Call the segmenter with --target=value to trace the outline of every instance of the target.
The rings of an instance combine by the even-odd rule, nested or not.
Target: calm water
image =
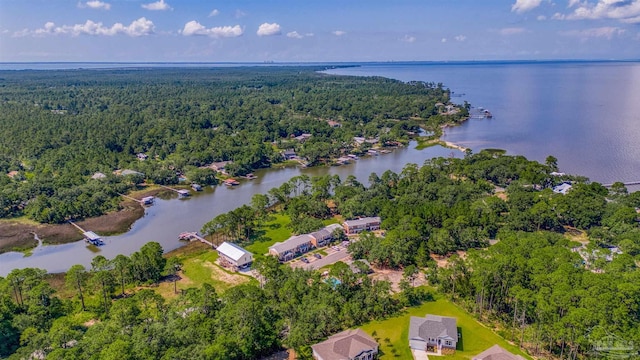
[[[462,97],[452,97],[453,102],[469,101],[472,105],[490,109],[493,119],[473,119],[456,128],[448,129],[443,139],[477,150],[485,148],[499,148],[507,150],[509,154],[520,154],[543,163],[548,154],[558,158],[561,171],[588,176],[591,180],[603,183],[640,181],[640,62],[615,63],[607,62],[551,62],[538,63],[368,64],[361,67],[330,70],[332,74],[384,76],[404,81],[419,80],[430,82],[440,82]]]
[[[332,74],[385,76],[405,81],[417,80],[440,82],[462,96],[452,98],[456,102],[468,101],[474,105],[490,109],[494,119],[473,119],[456,128],[448,129],[444,139],[477,150],[485,148],[502,148],[513,154],[520,154],[542,162],[549,154],[557,157],[562,171],[582,175],[603,183],[640,180],[640,101],[636,100],[640,91],[640,63],[548,63],[528,64],[518,63],[424,64],[365,64],[361,67],[330,70]],[[236,188],[215,187],[186,200],[159,200],[126,234],[105,238],[106,245],[93,251],[82,242],[37,248],[31,256],[26,258],[20,253],[0,254],[0,277],[15,268],[40,267],[52,272],[63,272],[74,264],[89,265],[93,256],[100,254],[112,259],[118,254],[131,254],[148,241],[158,241],[167,252],[180,246],[176,236],[181,232],[198,230],[213,217],[249,202],[254,193],[263,193],[302,173],[310,175],[339,174],[343,179],[351,173],[364,183],[372,172],[380,174],[387,170],[398,172],[408,163],[422,164],[428,158],[461,154],[447,149],[436,147],[419,151],[412,148],[397,149],[393,154],[363,159],[351,165],[327,168],[266,170],[257,172],[259,179],[244,182]],[[68,64],[49,64],[43,68],[74,68]]]
[[[167,252],[182,245],[177,239],[178,234],[185,231],[199,231],[202,225],[216,216],[250,202],[253,195],[259,193],[265,193],[272,188],[279,186],[293,177],[302,174],[313,176],[328,174],[338,174],[343,180],[349,175],[355,175],[359,181],[366,183],[370,174],[374,172],[380,175],[388,169],[399,173],[407,163],[421,164],[426,160],[434,157],[463,156],[461,152],[436,146],[422,150],[416,150],[414,142],[411,147],[397,149],[391,153],[374,157],[365,157],[351,164],[337,167],[325,167],[301,169],[296,168],[272,169],[256,171],[257,179],[243,182],[237,187],[229,188],[222,186],[205,188],[203,192],[195,194],[191,198],[180,200],[175,198],[166,200],[156,199],[156,203],[147,209],[145,216],[136,222],[130,231],[122,235],[103,238],[106,244],[99,248],[87,247],[83,241],[63,245],[47,246],[35,249],[32,256],[25,257],[20,253],[13,252],[0,255],[0,276],[4,276],[14,268],[35,267],[46,269],[50,272],[63,272],[75,264],[89,266],[92,258],[99,254],[111,259],[120,254],[129,255],[150,241],[158,241]]]

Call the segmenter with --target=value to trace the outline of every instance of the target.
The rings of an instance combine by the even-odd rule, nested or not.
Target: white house
[[[552,190],[554,193],[565,194],[570,190],[572,189],[572,185],[571,184],[567,182],[563,182],[563,183],[552,188]]]
[[[247,251],[241,247],[235,244],[227,242],[224,242],[216,249],[219,255],[219,261],[221,265],[233,268],[234,269],[241,269],[246,268],[250,266],[253,260],[253,254]]]

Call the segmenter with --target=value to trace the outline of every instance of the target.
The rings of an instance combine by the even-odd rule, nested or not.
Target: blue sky
[[[420,61],[474,60],[583,59],[640,59],[640,0],[323,0],[242,0],[208,1],[186,0],[0,0],[0,61],[89,61],[230,62]]]

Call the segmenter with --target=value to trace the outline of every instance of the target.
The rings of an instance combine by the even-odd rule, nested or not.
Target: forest
[[[119,194],[131,191],[139,184],[177,184],[181,178],[215,184],[215,177],[204,167],[214,162],[233,161],[226,168],[230,176],[245,175],[254,169],[268,167],[283,162],[282,150],[293,149],[310,167],[350,152],[366,150],[355,148],[353,137],[375,138],[383,145],[393,142],[405,142],[422,127],[434,129],[444,123],[458,123],[466,119],[468,109],[460,105],[455,113],[445,113],[443,104],[450,104],[449,90],[441,84],[417,82],[408,83],[376,77],[333,76],[321,73],[322,67],[291,67],[266,67],[163,69],[144,68],[109,70],[0,71],[0,218],[10,218],[24,215],[40,223],[60,223],[70,220],[97,216],[119,208]],[[142,174],[116,176],[114,170],[133,170]],[[295,136],[311,134],[305,141],[296,141]],[[100,180],[92,178],[95,173],[105,174]],[[146,155],[146,160],[138,160],[137,154]]]
[[[275,213],[290,216],[294,234],[312,231],[322,226],[322,221],[339,214],[345,219],[374,215],[382,218],[383,236],[364,233],[348,246],[353,259],[366,259],[377,269],[401,269],[405,274],[400,293],[392,293],[388,281],[374,281],[363,272],[356,274],[340,261],[328,271],[341,283],[333,286],[322,280],[319,272],[294,269],[270,256],[260,256],[254,265],[260,279],[222,291],[208,285],[195,286],[168,301],[150,288],[138,288],[174,276],[181,266],[180,257],[164,258],[158,243],[149,243],[130,257],[122,256],[110,260],[97,256],[89,270],[77,264],[65,276],[66,289],[73,295],[59,298],[40,269],[16,269],[0,282],[0,356],[23,358],[35,353],[54,359],[187,359],[255,359],[285,347],[296,349],[301,359],[310,358],[309,346],[339,331],[398,314],[403,308],[431,300],[434,290],[447,296],[484,323],[499,329],[502,336],[528,350],[529,354],[550,359],[593,359],[593,340],[613,336],[626,344],[640,344],[640,229],[637,210],[640,206],[640,192],[630,193],[620,182],[609,188],[577,176],[556,176],[557,162],[551,155],[544,164],[494,151],[484,151],[461,158],[430,159],[421,166],[409,164],[399,173],[371,174],[368,187],[353,178],[299,176],[265,194],[254,196],[251,203],[209,221],[202,229],[211,239],[233,241],[244,246],[260,239],[259,227]],[[552,186],[571,181],[572,189],[565,194],[553,193]],[[417,276],[425,276],[429,287],[414,287],[409,284]]]

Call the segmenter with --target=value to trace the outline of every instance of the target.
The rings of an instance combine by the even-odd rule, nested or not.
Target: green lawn
[[[252,253],[256,256],[261,256],[268,253],[268,248],[274,244],[274,243],[283,241],[287,239],[291,236],[292,232],[287,226],[290,222],[289,215],[279,214],[272,215],[274,219],[266,223],[259,229],[265,232],[262,237],[244,248]]]
[[[420,306],[406,309],[401,315],[381,321],[370,322],[361,327],[364,331],[370,334],[376,333],[375,337],[380,345],[380,350],[383,354],[380,359],[412,359],[408,341],[408,328],[411,315],[423,317],[427,314],[456,317],[458,327],[461,331],[462,336],[456,354],[442,357],[430,357],[434,359],[450,360],[459,359],[469,359],[492,346],[497,344],[514,353],[522,355],[528,359],[532,359],[522,352],[515,346],[509,344],[501,337],[475,320],[471,315],[446,299],[436,295],[437,300],[425,303]]]
[[[185,289],[191,287],[198,287],[205,283],[211,284],[219,292],[223,292],[232,287],[243,283],[257,281],[252,277],[235,272],[231,272],[215,264],[218,257],[218,253],[214,251],[208,251],[186,259],[185,258],[182,270],[184,277],[183,281],[178,282],[178,289]]]

